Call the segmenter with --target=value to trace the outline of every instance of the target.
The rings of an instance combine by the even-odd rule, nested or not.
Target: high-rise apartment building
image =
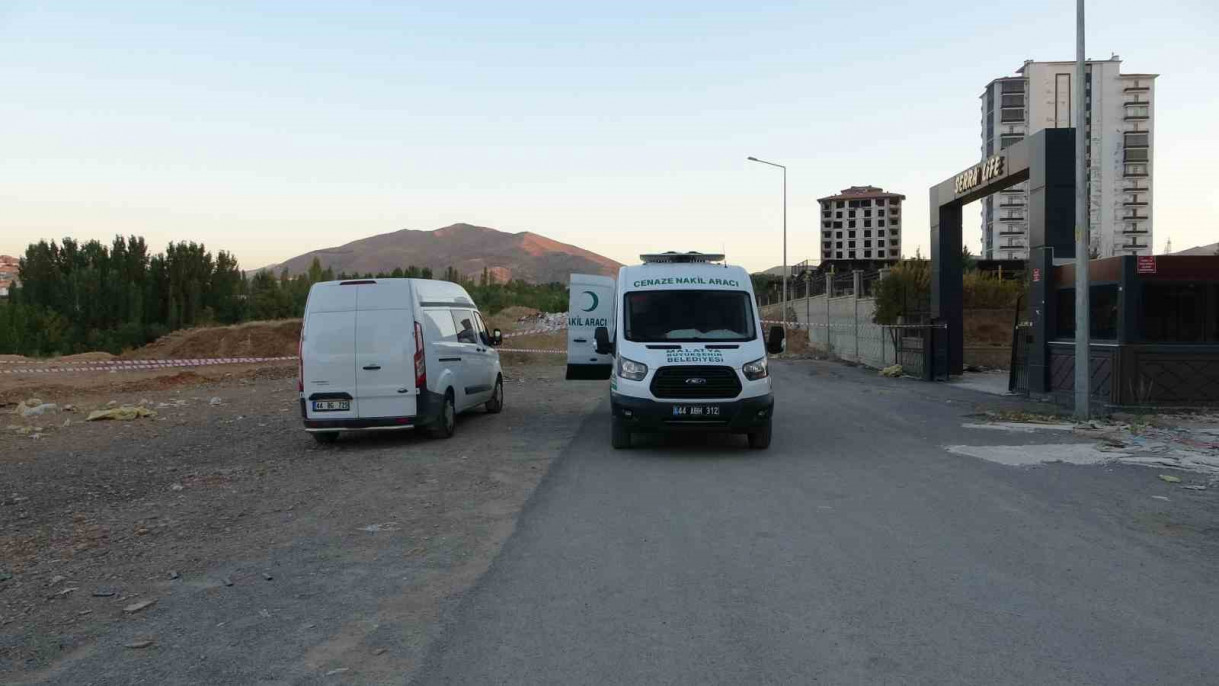
[[[901,258],[901,204],[905,197],[873,186],[852,186],[835,195],[819,199],[822,217],[821,264],[838,260],[854,260],[895,261]]]
[[[1083,91],[1087,113],[1083,128],[1087,137],[1088,202],[1091,245],[1095,255],[1152,254],[1152,156],[1154,133],[1154,74],[1121,74],[1117,55],[1108,60],[1086,61]],[[1038,62],[1027,60],[1014,77],[999,78],[988,84],[981,96],[982,159],[1044,128],[1075,127],[1073,104],[1079,93],[1074,62]],[[1028,259],[1028,181],[982,199],[982,256],[993,259]]]

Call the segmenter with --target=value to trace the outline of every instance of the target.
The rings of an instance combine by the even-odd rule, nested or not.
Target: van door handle
[[[366,370],[372,371],[373,370],[379,370],[382,368],[378,365],[374,364],[364,365],[363,369]]]
[[[572,340],[574,341],[572,342],[581,343],[588,343],[587,339],[583,338],[577,338]]]

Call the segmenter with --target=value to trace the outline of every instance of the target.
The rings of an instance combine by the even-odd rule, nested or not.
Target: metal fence
[[[811,347],[821,353],[874,368],[882,369],[901,364],[903,374],[924,379],[931,379],[934,334],[937,329],[945,329],[945,325],[882,325],[862,321],[857,323],[839,324],[812,323],[809,333]]]
[[[1012,348],[1012,353],[1009,374],[1009,391],[1014,393],[1029,395],[1028,355],[1033,343],[1033,333],[1031,324],[1026,323],[1018,325],[1013,329]]]

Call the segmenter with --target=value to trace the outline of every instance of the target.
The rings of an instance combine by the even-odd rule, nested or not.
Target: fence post
[[[827,272],[825,276],[826,280],[826,304],[825,308],[826,314],[825,324],[826,344],[826,349],[827,355],[831,353],[833,349],[831,337],[832,333],[832,324],[830,303],[833,293],[833,272]]]
[[[853,317],[854,339],[854,355],[856,364],[861,362],[859,350],[859,301],[862,284],[862,270],[854,270],[852,274],[853,276]]]

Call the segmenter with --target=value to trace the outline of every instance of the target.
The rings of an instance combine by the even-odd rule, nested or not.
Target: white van
[[[493,348],[503,342],[500,330],[489,331],[473,300],[460,285],[433,279],[377,279],[318,282],[310,288],[299,346],[300,365],[298,387],[304,426],[320,442],[333,442],[341,431],[428,428],[432,435],[445,438],[454,435],[456,413],[481,405],[493,414],[503,410],[503,383],[498,352]]]
[[[644,264],[622,267],[616,281],[607,277],[573,274],[569,298],[567,379],[610,379],[612,442],[614,448],[629,448],[633,433],[681,430],[745,433],[752,448],[765,449],[770,445],[774,404],[767,355],[784,350],[784,328],[774,326],[766,344],[749,275],[744,268],[719,264],[723,255],[667,252],[640,256]]]

